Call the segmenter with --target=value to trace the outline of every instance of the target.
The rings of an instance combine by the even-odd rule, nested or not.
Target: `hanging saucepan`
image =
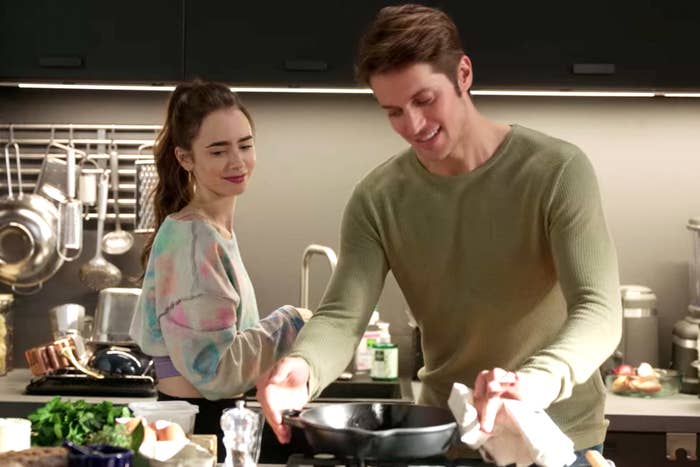
[[[12,286],[13,290],[18,293],[33,293],[39,290],[44,282],[55,274],[63,262],[57,251],[57,242],[58,210],[52,202],[40,195],[23,193],[19,147],[17,143],[11,142],[5,146],[5,159],[7,175],[8,196],[0,198],[0,281]],[[18,187],[18,193],[14,196],[10,166],[10,148],[14,149],[16,160]]]
[[[390,460],[417,459],[442,455],[449,449],[456,432],[456,421],[449,410],[434,407],[404,404],[360,403],[339,403],[313,407],[300,411],[291,411],[284,414],[283,419],[285,424],[302,429],[309,444],[315,453],[325,453],[332,454],[339,458],[348,458],[372,460]]]

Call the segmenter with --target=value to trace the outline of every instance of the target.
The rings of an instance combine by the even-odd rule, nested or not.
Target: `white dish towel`
[[[449,407],[456,419],[460,432],[460,440],[471,448],[479,451],[485,461],[501,466],[515,464],[519,467],[534,465],[548,467],[562,467],[573,463],[576,459],[573,442],[560,430],[543,410],[535,410],[521,401],[510,399],[504,400],[503,408],[498,413],[492,434],[481,432],[476,410],[473,404],[473,394],[471,389],[461,383],[454,383],[448,402]]]

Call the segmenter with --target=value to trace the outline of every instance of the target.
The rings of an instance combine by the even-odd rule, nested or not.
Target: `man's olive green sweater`
[[[358,183],[347,205],[343,218],[338,265],[317,313],[302,330],[290,354],[304,358],[311,367],[310,389],[312,398],[339,375],[350,360],[379,297],[388,271],[392,271],[422,332],[425,365],[418,374],[423,383],[422,403],[445,407],[452,383],[460,382],[472,387],[479,371],[499,367],[523,373],[539,389],[526,396],[535,405],[543,407],[580,450],[602,442],[605,436],[604,387],[597,368],[615,349],[621,334],[621,313],[616,252],[605,222],[597,182],[590,161],[576,146],[515,124],[495,153],[483,165],[468,173],[450,177],[434,175],[423,167],[411,149],[384,162]]]

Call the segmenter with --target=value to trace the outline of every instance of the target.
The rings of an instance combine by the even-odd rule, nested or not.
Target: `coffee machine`
[[[700,381],[698,377],[698,370],[693,364],[698,358],[698,337],[700,333],[700,217],[695,217],[688,220],[687,227],[691,234],[692,244],[692,255],[689,262],[689,298],[688,313],[685,317],[674,324],[672,338],[671,367],[682,372],[683,376],[680,389],[682,393],[697,394],[700,390]]]

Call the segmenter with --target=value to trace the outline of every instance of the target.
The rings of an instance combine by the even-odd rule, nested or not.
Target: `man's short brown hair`
[[[459,95],[459,88],[457,84],[457,65],[464,53],[456,25],[447,14],[440,10],[416,4],[404,4],[406,5],[384,7],[379,12],[360,41],[357,59],[356,77],[362,84],[368,84],[372,75],[385,72],[416,63],[428,63],[438,72],[445,74],[453,83]]]

